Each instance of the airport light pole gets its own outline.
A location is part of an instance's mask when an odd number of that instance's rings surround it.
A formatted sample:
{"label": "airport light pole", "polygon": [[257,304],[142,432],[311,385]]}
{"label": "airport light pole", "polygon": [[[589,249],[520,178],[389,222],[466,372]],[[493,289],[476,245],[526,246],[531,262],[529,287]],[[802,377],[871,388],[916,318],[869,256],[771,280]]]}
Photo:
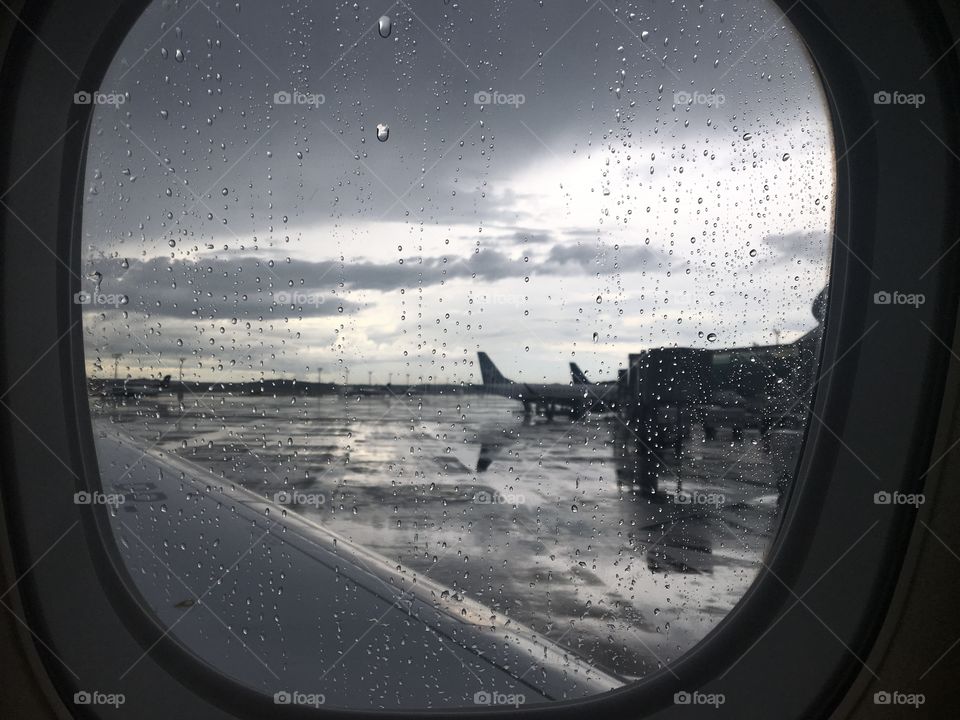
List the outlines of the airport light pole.
{"label": "airport light pole", "polygon": [[118,374],[119,362],[122,357],[122,353],[113,353],[112,357],[114,361],[114,380],[118,380]]}

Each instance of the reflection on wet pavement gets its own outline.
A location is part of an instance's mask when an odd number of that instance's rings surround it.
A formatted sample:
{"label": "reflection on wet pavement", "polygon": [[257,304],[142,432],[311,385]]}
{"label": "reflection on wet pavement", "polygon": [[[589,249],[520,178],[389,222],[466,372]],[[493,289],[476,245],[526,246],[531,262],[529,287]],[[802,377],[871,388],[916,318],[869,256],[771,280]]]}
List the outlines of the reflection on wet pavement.
{"label": "reflection on wet pavement", "polygon": [[605,671],[628,679],[642,676],[673,660],[704,637],[741,597],[755,577],[775,526],[779,489],[793,469],[784,454],[764,452],[758,432],[748,430],[740,443],[722,430],[709,442],[698,424],[676,457],[672,448],[656,471],[639,478],[635,433],[615,414],[590,415],[580,419],[524,419],[520,405],[507,399],[475,395],[407,397],[279,397],[188,394],[181,409],[175,397],[129,399],[118,403],[95,398],[91,403],[98,432],[111,432],[110,422],[145,445],[175,453],[223,478],[282,504],[394,562],[430,575],[430,579],[540,632]]}

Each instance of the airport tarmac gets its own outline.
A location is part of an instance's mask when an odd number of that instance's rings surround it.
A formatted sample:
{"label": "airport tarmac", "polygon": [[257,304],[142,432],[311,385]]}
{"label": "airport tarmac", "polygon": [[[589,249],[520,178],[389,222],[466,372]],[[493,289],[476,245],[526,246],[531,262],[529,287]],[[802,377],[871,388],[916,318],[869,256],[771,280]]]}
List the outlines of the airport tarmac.
{"label": "airport tarmac", "polygon": [[533,629],[604,672],[630,681],[673,661],[704,637],[741,598],[759,569],[776,523],[778,480],[791,471],[777,454],[763,453],[758,433],[749,430],[741,443],[722,430],[717,440],[706,441],[696,425],[679,458],[668,457],[652,489],[634,477],[633,434],[618,416],[610,413],[578,419],[524,418],[519,402],[479,395],[273,397],[187,394],[181,407],[174,396],[91,401],[95,433],[107,436],[120,432],[147,447],[177,455],[221,478],[283,505],[392,562],[417,571],[442,586]]}

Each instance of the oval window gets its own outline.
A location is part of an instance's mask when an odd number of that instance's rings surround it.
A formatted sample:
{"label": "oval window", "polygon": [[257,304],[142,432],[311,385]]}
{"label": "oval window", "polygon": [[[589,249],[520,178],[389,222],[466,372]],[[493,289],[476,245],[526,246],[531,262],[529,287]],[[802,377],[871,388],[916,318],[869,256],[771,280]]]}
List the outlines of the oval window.
{"label": "oval window", "polygon": [[797,465],[817,373],[834,215],[834,154],[828,110],[814,66],[793,29],[772,2],[659,4],[564,2],[288,3],[242,1],[237,3],[153,2],[130,31],[98,91],[87,151],[82,260],[86,368],[103,492],[120,552],[147,610],[169,627],[169,637],[220,672],[289,704],[357,708],[513,706],[593,696],[664,669],[706,636],[746,592],[763,561]]}

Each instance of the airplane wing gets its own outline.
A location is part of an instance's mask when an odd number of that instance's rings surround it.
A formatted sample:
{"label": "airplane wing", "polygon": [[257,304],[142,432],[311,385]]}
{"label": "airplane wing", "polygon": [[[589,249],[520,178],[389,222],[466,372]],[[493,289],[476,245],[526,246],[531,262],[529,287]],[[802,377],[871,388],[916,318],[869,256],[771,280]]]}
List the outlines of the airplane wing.
{"label": "airplane wing", "polygon": [[[370,689],[371,707],[441,703],[461,707],[494,692],[524,699],[526,703],[583,697],[622,686],[627,680],[600,672],[535,630],[523,626],[417,572],[395,563],[264,497],[225,482],[187,460],[150,448],[110,427],[99,426],[97,442],[104,492],[123,496],[111,518],[118,546],[130,567],[143,568],[132,580],[152,611],[184,647],[240,681],[269,693],[296,691],[323,694],[326,705],[357,706],[356,688],[365,682]],[[389,695],[378,696],[376,687],[390,688]]]}

